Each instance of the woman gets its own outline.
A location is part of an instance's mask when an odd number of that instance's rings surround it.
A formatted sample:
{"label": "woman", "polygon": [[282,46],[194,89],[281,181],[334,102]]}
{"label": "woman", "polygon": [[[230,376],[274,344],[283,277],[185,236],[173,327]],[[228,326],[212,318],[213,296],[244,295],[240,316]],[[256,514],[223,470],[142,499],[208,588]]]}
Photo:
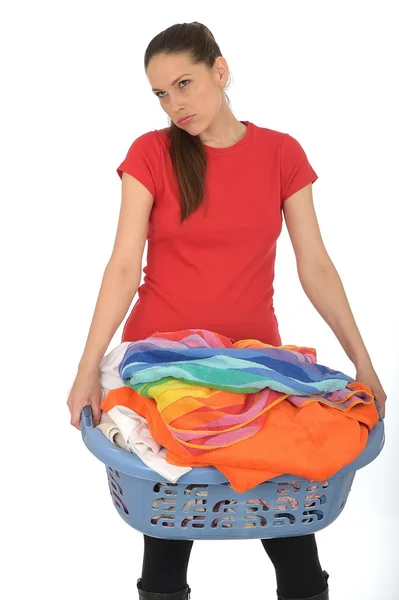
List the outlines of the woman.
{"label": "woman", "polygon": [[[295,252],[301,284],[314,306],[331,327],[357,370],[357,379],[370,386],[380,404],[383,416],[386,398],[354,320],[339,277],[324,247],[313,206],[312,183],[318,178],[300,144],[290,135],[237,120],[231,111],[224,92],[229,73],[227,63],[210,31],[199,22],[171,26],[152,40],[145,53],[145,70],[152,89],[171,121],[170,127],[145,133],[133,142],[117,171],[122,180],[122,202],[114,248],[105,272],[87,341],[68,401],[72,425],[79,428],[80,413],[84,405],[92,405],[95,426],[100,420],[99,364],[115,332],[125,316],[137,289],[140,295],[124,326],[122,342],[143,339],[157,332],[203,327],[235,339],[253,338],[278,346],[282,344],[273,305],[273,283],[276,242],[281,230],[283,213]],[[328,574],[321,568],[314,534],[306,536],[260,540],[275,568],[279,599],[301,599],[328,600]],[[145,535],[142,575],[137,584],[140,598],[182,600],[189,598],[190,589],[187,583],[187,568],[193,541],[156,539]],[[146,238],[148,242],[148,259],[144,283],[140,288],[142,256]]]}

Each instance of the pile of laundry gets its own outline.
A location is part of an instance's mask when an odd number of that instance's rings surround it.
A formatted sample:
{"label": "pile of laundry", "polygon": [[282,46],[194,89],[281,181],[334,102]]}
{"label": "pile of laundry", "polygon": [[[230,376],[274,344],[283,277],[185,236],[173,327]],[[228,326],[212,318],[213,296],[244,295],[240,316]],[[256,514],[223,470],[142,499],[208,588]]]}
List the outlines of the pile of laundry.
{"label": "pile of laundry", "polygon": [[371,389],[341,372],[316,363],[316,349],[291,345],[275,347],[253,339],[234,341],[218,333],[203,329],[188,329],[179,331],[156,333],[143,340],[122,343],[105,356],[100,365],[100,381],[103,391],[101,423],[97,426],[110,441],[127,451],[137,454],[146,465],[170,481],[175,482],[193,467],[213,466],[223,473],[235,491],[244,492],[269,479],[285,474],[289,474],[315,481],[324,481],[358,457],[366,447],[369,433],[380,419]]}

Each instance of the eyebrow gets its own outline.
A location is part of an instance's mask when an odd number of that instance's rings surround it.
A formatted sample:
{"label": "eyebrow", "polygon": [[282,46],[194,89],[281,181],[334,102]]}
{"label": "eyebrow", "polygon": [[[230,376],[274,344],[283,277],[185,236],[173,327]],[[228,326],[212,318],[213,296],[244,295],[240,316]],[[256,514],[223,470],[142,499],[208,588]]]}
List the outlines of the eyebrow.
{"label": "eyebrow", "polygon": [[[171,86],[173,86],[178,82],[181,77],[185,76],[189,76],[193,75],[190,73],[186,73],[181,75],[177,78],[171,83]],[[152,91],[164,91],[157,88],[152,88]]]}

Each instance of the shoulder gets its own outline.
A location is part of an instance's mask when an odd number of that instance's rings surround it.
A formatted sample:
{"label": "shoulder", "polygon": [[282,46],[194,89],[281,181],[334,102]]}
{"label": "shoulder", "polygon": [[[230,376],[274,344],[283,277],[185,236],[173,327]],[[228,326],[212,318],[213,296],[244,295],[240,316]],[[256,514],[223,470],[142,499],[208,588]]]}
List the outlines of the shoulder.
{"label": "shoulder", "polygon": [[128,149],[127,156],[132,159],[138,159],[144,160],[148,163],[154,165],[158,164],[160,159],[161,151],[160,139],[157,130],[151,130],[143,133],[135,138],[130,144]]}
{"label": "shoulder", "polygon": [[300,144],[294,137],[287,132],[282,131],[260,126],[254,125],[255,136],[260,142],[265,143],[270,147],[280,152],[287,149],[289,150]]}
{"label": "shoulder", "polygon": [[168,135],[168,127],[163,129],[155,129],[144,133],[137,137],[134,141],[132,145],[146,152],[158,157],[158,159],[162,156],[163,152],[168,149],[168,146],[170,142]]}
{"label": "shoulder", "polygon": [[307,153],[299,140],[290,133],[268,128],[258,127],[258,134],[263,140],[267,147],[271,148],[273,152],[278,158],[282,169],[289,168],[293,165],[296,165],[309,162],[308,161]]}
{"label": "shoulder", "polygon": [[153,131],[148,131],[136,137],[130,144],[128,148],[124,159],[117,169],[118,174],[122,179],[122,172],[124,171],[141,180],[145,177],[146,181],[152,180],[151,190],[153,191],[158,179],[161,151],[157,133],[154,129]]}
{"label": "shoulder", "polygon": [[158,146],[159,142],[159,138],[157,134],[157,130],[152,130],[144,133],[135,138],[131,144],[131,146],[135,146],[135,147],[144,149],[147,148],[152,148]]}

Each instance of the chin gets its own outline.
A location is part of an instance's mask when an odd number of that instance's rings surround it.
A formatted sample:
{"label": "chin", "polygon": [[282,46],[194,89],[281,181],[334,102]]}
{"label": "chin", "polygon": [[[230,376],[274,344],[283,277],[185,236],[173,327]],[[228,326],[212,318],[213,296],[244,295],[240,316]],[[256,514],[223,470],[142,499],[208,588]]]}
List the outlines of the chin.
{"label": "chin", "polygon": [[184,131],[185,131],[191,135],[198,135],[199,132],[200,134],[200,130],[199,129],[194,126],[196,125],[189,124],[185,126],[181,126],[178,124],[176,124],[177,126],[178,127]]}

